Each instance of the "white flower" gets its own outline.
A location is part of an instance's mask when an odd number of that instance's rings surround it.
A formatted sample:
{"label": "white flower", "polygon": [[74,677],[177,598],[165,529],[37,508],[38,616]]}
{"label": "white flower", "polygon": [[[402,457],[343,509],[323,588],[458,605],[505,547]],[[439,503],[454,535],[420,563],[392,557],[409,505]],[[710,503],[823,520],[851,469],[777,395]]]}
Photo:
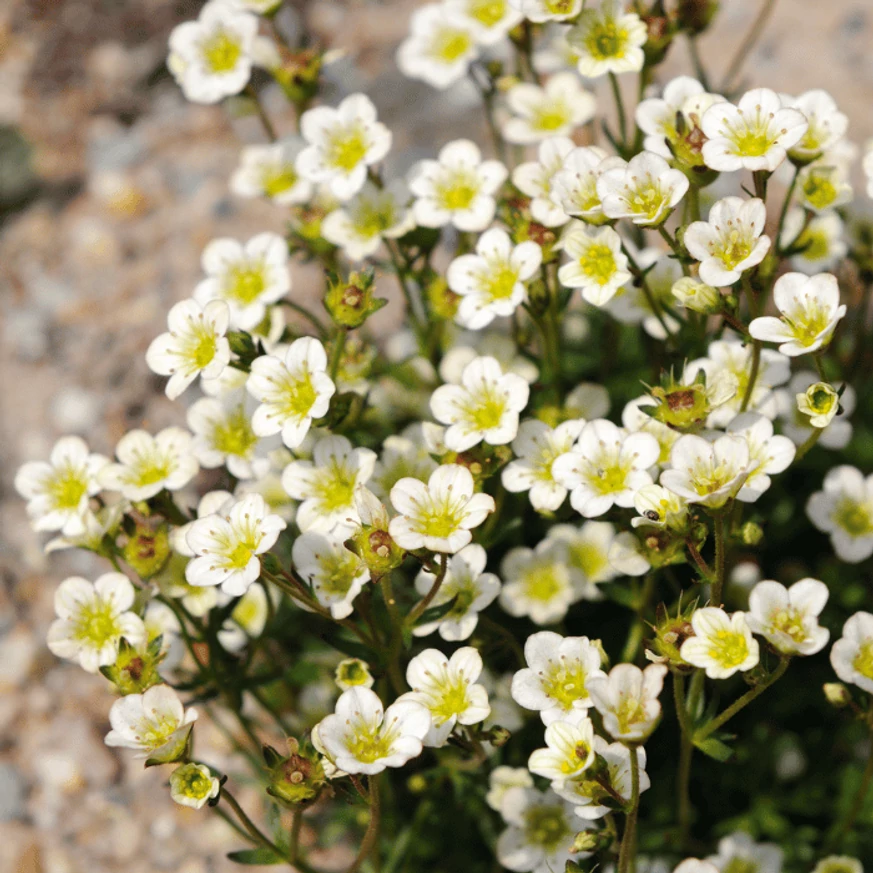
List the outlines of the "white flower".
{"label": "white flower", "polygon": [[[854,389],[846,384],[839,399],[838,409],[828,405],[833,402],[828,392],[816,387],[823,385],[814,371],[799,371],[793,375],[786,389],[778,391],[775,396],[783,432],[793,440],[796,445],[801,445],[811,434],[814,426],[820,426],[824,428],[816,445],[831,449],[843,449],[852,439],[853,427],[848,418],[855,408],[857,399]],[[810,410],[815,409],[822,417],[822,421],[833,413],[834,417],[822,425],[814,425],[806,408],[808,403]]]}
{"label": "white flower", "polygon": [[597,9],[583,9],[576,24],[567,37],[569,44],[578,54],[578,70],[585,78],[595,78],[610,73],[636,72],[642,69],[644,62],[644,53],[642,47],[646,43],[648,32],[645,24],[636,13],[624,13],[621,0],[603,0]]}
{"label": "white flower", "polygon": [[522,15],[511,0],[444,0],[442,5],[447,9],[460,15],[473,29],[476,41],[480,45],[489,46],[495,44],[505,37],[508,32],[520,22]]}
{"label": "white flower", "polygon": [[44,550],[46,554],[51,552],[70,548],[85,549],[92,551],[99,552],[102,547],[104,538],[107,534],[112,535],[116,533],[125,512],[129,508],[126,500],[120,500],[95,511],[87,508],[79,520],[82,526],[82,531],[74,534],[65,534],[55,537],[45,544]]}
{"label": "white flower", "polygon": [[673,445],[682,434],[647,414],[643,409],[656,406],[658,402],[650,395],[644,395],[628,402],[622,411],[622,425],[629,432],[642,432],[650,434],[658,441],[660,452],[657,461],[659,465],[667,466]]}
{"label": "white flower", "polygon": [[442,465],[431,474],[427,483],[411,478],[400,479],[391,490],[390,497],[395,509],[400,515],[390,521],[389,532],[399,547],[409,551],[424,548],[432,551],[454,554],[471,542],[473,528],[478,527],[496,507],[491,495],[476,493],[472,475],[467,468],[457,465]]}
{"label": "white flower", "polygon": [[212,300],[202,307],[191,298],[175,304],[168,313],[168,325],[169,331],[156,337],[150,345],[146,354],[146,363],[153,372],[170,377],[165,389],[168,398],[175,399],[200,375],[204,379],[217,378],[228,364],[230,359],[230,349],[226,334],[229,322],[229,308],[223,300]]}
{"label": "white flower", "polygon": [[243,90],[251,76],[253,51],[258,29],[257,19],[253,15],[233,9],[228,3],[212,1],[203,7],[197,20],[184,22],[173,29],[169,39],[168,67],[189,100],[200,103],[214,103]]}
{"label": "white flower", "polygon": [[789,151],[789,157],[800,162],[806,162],[814,159],[835,145],[846,133],[848,126],[848,118],[838,110],[837,106],[830,94],[820,88],[802,93],[798,98],[786,101],[786,106],[801,111],[809,125],[802,137]]}
{"label": "white flower", "polygon": [[550,791],[541,792],[534,788],[515,787],[507,791],[501,807],[501,813],[509,826],[499,837],[496,848],[497,859],[502,866],[518,873],[552,873],[563,870],[570,859],[585,857],[585,853],[571,855],[570,850],[578,824],[573,818],[570,805]]}
{"label": "white flower", "polygon": [[761,263],[770,248],[770,238],[763,234],[766,219],[766,209],[762,200],[756,198],[749,200],[732,196],[720,200],[713,205],[710,211],[708,221],[697,221],[689,225],[683,237],[684,243],[690,254],[700,262],[700,279],[711,286],[725,286],[733,284],[741,278],[742,273]]}
{"label": "white flower", "polygon": [[718,844],[718,854],[710,856],[705,861],[712,864],[722,873],[731,873],[739,868],[760,873],[781,873],[784,855],[782,849],[774,843],[757,843],[745,832],[737,831],[721,839]]}
{"label": "white flower", "polygon": [[800,171],[795,189],[799,204],[805,208],[818,213],[844,205],[854,199],[849,177],[849,168],[844,162],[831,159],[828,154],[819,159],[805,167]]}
{"label": "white flower", "polygon": [[663,681],[668,669],[660,664],[650,664],[643,670],[631,664],[618,664],[610,670],[608,676],[602,673],[591,676],[586,680],[586,687],[590,694],[591,701],[603,718],[604,727],[614,739],[634,743],[644,741],[656,726],[661,714],[661,707],[658,697],[663,687]]}
{"label": "white flower", "polygon": [[760,340],[780,343],[779,351],[790,357],[815,352],[828,344],[838,323],[847,311],[846,305],[839,303],[840,293],[836,277],[831,274],[823,273],[809,277],[799,273],[786,273],[776,281],[773,291],[774,302],[781,315],[780,319],[768,316],[755,318],[748,328],[753,337]]}
{"label": "white flower", "polygon": [[569,217],[558,199],[558,191],[554,184],[558,175],[563,172],[568,158],[576,149],[574,142],[567,137],[555,136],[546,139],[538,146],[537,160],[520,164],[512,171],[512,182],[521,192],[531,198],[530,210],[533,220],[547,227],[556,227],[566,223]]}
{"label": "white flower", "polygon": [[398,698],[398,703],[410,701],[424,706],[430,714],[433,725],[424,739],[425,746],[436,747],[444,746],[455,725],[473,725],[481,723],[490,713],[487,690],[476,682],[483,669],[482,659],[477,650],[471,647],[462,647],[453,653],[450,659],[436,649],[426,649],[411,660],[407,668],[406,679],[412,690]]}
{"label": "white flower", "polygon": [[574,221],[567,225],[559,244],[571,260],[558,269],[558,281],[567,288],[580,288],[583,298],[593,306],[605,306],[631,278],[626,257],[621,250],[621,238],[611,227],[605,227],[597,231],[589,231],[581,221]]}
{"label": "white flower", "polygon": [[169,776],[171,798],[178,804],[196,809],[201,808],[220,793],[220,782],[218,778],[213,776],[206,765],[189,762],[175,769]]}
{"label": "white flower", "polygon": [[261,438],[281,432],[283,444],[292,449],[299,447],[309,431],[313,420],[326,415],[336,387],[327,373],[327,355],[319,339],[301,336],[288,347],[283,360],[271,355],[264,355],[254,359],[246,385],[247,392],[261,402],[252,417],[252,431]]}
{"label": "white flower", "polygon": [[785,159],[787,151],[802,139],[808,128],[807,120],[798,109],[783,108],[779,96],[769,89],[759,88],[745,93],[737,105],[726,102],[713,104],[702,116],[701,127],[708,140],[702,146],[703,160],[707,166],[720,172],[730,172],[742,169],[773,172]]}
{"label": "white flower", "polygon": [[401,434],[388,436],[383,442],[380,455],[374,466],[374,470],[368,486],[380,499],[385,500],[396,482],[405,477],[409,477],[424,480],[435,470],[438,465],[431,456],[422,424],[416,423],[404,429]]}
{"label": "white flower", "polygon": [[528,768],[532,773],[545,777],[553,783],[553,787],[582,774],[595,760],[593,723],[585,717],[569,721],[560,719],[549,724],[545,731],[545,740],[547,748],[536,749],[529,757]]}
{"label": "white flower", "polygon": [[717,509],[736,496],[755,467],[755,463],[751,460],[748,442],[741,436],[727,435],[719,437],[713,442],[692,434],[685,434],[677,441],[671,453],[671,468],[661,473],[660,484],[689,502]]}
{"label": "white flower", "polygon": [[544,724],[549,724],[574,712],[584,714],[593,704],[585,683],[596,675],[605,676],[601,669],[601,650],[586,637],[565,637],[549,631],[541,631],[528,637],[524,649],[527,668],[518,671],[513,677],[511,691],[513,699],[523,708],[539,711]]}
{"label": "white flower", "polygon": [[597,586],[611,580],[619,575],[610,564],[609,555],[616,534],[614,525],[607,522],[587,521],[578,527],[570,524],[553,525],[548,531],[547,541],[561,542],[566,550],[566,561],[574,577],[574,585],[581,598],[589,600],[600,600],[603,596]]}
{"label": "white flower", "polygon": [[534,782],[532,776],[527,768],[499,765],[493,769],[489,775],[489,789],[485,799],[487,804],[497,812],[501,812],[503,801],[509,789],[516,787],[533,787]]}
{"label": "white flower", "polygon": [[376,455],[371,449],[353,448],[351,442],[343,436],[331,435],[320,438],[313,450],[312,460],[294,460],[287,465],[282,476],[283,487],[292,498],[303,501],[297,511],[296,521],[302,531],[314,530],[325,534],[360,522],[355,503],[355,493],[358,487],[366,484],[373,472]]}
{"label": "white flower", "polygon": [[345,691],[336,703],[335,713],[324,718],[313,731],[328,760],[345,773],[374,775],[383,771],[388,767],[401,767],[411,759],[421,754],[424,739],[431,727],[431,717],[426,708],[412,701],[397,701],[385,711],[376,694],[369,689],[358,686]]}
{"label": "white flower", "polygon": [[759,663],[759,644],[753,637],[744,613],[736,612],[729,616],[724,610],[716,607],[704,607],[696,610],[690,619],[695,635],[685,640],[680,649],[681,658],[694,666],[705,669],[707,677],[714,679],[728,678],[738,671],[746,672]]}
{"label": "white flower", "polygon": [[226,594],[239,596],[259,577],[261,568],[259,556],[272,548],[286,524],[278,515],[272,514],[260,494],[251,494],[236,502],[222,514],[207,515],[192,523],[186,534],[187,544],[196,556],[186,567],[186,578],[191,585],[214,586],[220,585]]}
{"label": "white flower", "polygon": [[873,554],[873,475],[865,477],[857,468],[842,464],[830,470],[825,477],[822,490],[811,495],[806,506],[807,515],[818,529],[830,535],[833,548],[839,558],[849,563],[859,563]]}
{"label": "white flower", "polygon": [[[437,607],[455,600],[452,609],[437,621],[417,625],[413,630],[414,636],[425,636],[437,630],[443,639],[452,642],[468,639],[478,626],[478,614],[496,599],[501,589],[501,582],[494,574],[484,572],[487,559],[486,551],[481,545],[471,543],[450,557],[442,585],[432,601],[432,606]],[[432,572],[422,569],[414,580],[416,589],[423,597],[431,590],[436,578]]]}
{"label": "white flower", "polygon": [[376,253],[383,239],[392,239],[403,236],[415,226],[414,218],[408,208],[409,194],[406,184],[401,180],[396,180],[379,189],[368,180],[356,195],[341,208],[330,213],[322,220],[321,235],[328,241],[342,248],[348,259],[360,261]]}
{"label": "white flower", "polygon": [[863,866],[860,861],[856,858],[844,855],[829,855],[819,861],[813,869],[812,873],[864,873]]}
{"label": "white flower", "polygon": [[534,550],[523,546],[514,548],[505,555],[501,567],[501,575],[505,583],[500,593],[500,603],[505,611],[514,616],[526,616],[539,625],[552,624],[564,618],[570,605],[580,598],[579,581],[567,564],[567,549],[565,543],[555,540],[543,539]]}
{"label": "white flower", "polygon": [[261,233],[243,244],[230,238],[215,239],[206,246],[201,257],[201,266],[207,277],[198,284],[194,292],[194,300],[203,306],[215,299],[225,300],[230,310],[230,323],[232,327],[250,331],[263,320],[267,312],[267,306],[281,299],[291,289],[291,280],[288,270],[288,249],[286,241],[279,235],[272,233]]}
{"label": "white flower", "polygon": [[133,501],[146,500],[156,495],[163,489],[174,491],[183,487],[198,473],[199,465],[193,453],[192,438],[189,432],[177,427],[169,427],[153,436],[142,430],[136,429],[125,434],[116,446],[117,463],[110,463],[100,469],[99,481],[105,489],[121,493],[126,498]]}
{"label": "white flower", "polygon": [[786,654],[812,655],[821,650],[829,640],[829,630],[818,625],[818,618],[828,599],[828,587],[818,579],[804,578],[788,588],[775,581],[766,580],[756,583],[749,596],[749,611],[747,621],[752,632],[762,635],[779,651]]}
{"label": "white flower", "polygon": [[446,275],[449,287],[462,297],[454,320],[469,330],[478,330],[490,324],[496,316],[510,316],[526,298],[526,283],[538,272],[542,258],[542,250],[538,244],[529,240],[514,246],[508,233],[500,228],[491,228],[478,239],[475,253],[462,255],[451,262]]}
{"label": "white flower", "polygon": [[791,256],[790,263],[796,269],[807,274],[811,274],[835,268],[843,259],[849,250],[845,237],[844,223],[835,211],[822,212],[807,221],[806,212],[802,207],[793,207],[786,216],[780,241],[782,248],[797,247],[802,249]]}
{"label": "white flower", "polygon": [[841,638],[834,643],[830,655],[831,664],[838,677],[843,681],[856,685],[868,693],[873,693],[873,615],[867,612],[859,611],[850,617],[843,626]]}
{"label": "white flower", "polygon": [[36,461],[25,463],[15,474],[15,487],[19,494],[27,500],[27,512],[35,530],[60,531],[66,536],[78,536],[85,532],[90,498],[100,492],[100,472],[109,462],[104,456],[90,453],[87,444],[79,437],[69,436],[59,439],[52,450],[48,462]]}
{"label": "white flower", "polygon": [[576,18],[583,6],[583,0],[509,0],[521,11],[522,15],[530,21],[536,23],[541,23],[549,21],[563,21]]}
{"label": "white flower", "polygon": [[709,861],[705,861],[695,858],[690,858],[683,861],[674,869],[673,873],[718,873],[718,869]]}
{"label": "white flower", "polygon": [[775,435],[772,422],[760,414],[747,412],[740,415],[731,422],[727,429],[728,433],[742,436],[747,442],[752,470],[737,495],[737,499],[743,502],[754,502],[771,486],[770,474],[782,473],[794,459],[796,452],[793,442],[787,436]]}
{"label": "white flower", "polygon": [[511,445],[516,458],[502,471],[501,480],[507,491],[514,493],[527,491],[531,505],[537,510],[554,512],[560,507],[567,495],[567,489],[556,481],[552,473],[553,462],[561,455],[571,450],[585,423],[581,420],[564,421],[553,429],[539,419],[529,419],[520,424],[518,434]]}
{"label": "white flower", "polygon": [[464,368],[460,385],[449,384],[438,387],[432,394],[430,404],[434,417],[440,422],[449,426],[445,435],[445,446],[456,452],[463,452],[484,441],[491,445],[503,445],[514,439],[518,431],[520,413],[528,403],[530,386],[521,377],[511,373],[504,373],[497,360],[491,357],[477,357]]}
{"label": "white flower", "polygon": [[413,211],[417,225],[425,227],[440,227],[450,224],[463,231],[482,231],[491,223],[496,209],[495,194],[507,178],[507,170],[499,160],[482,160],[480,149],[472,142],[463,138],[449,143],[440,150],[437,160],[423,160],[410,170],[409,187],[415,198]]}
{"label": "white flower", "polygon": [[47,643],[49,650],[58,657],[78,662],[86,672],[96,673],[100,667],[115,663],[121,638],[125,638],[135,648],[146,641],[146,630],[140,617],[131,611],[135,597],[134,587],[127,577],[120,573],[110,572],[99,577],[94,584],[80,577],[71,577],[62,582],[55,593],[54,606],[57,617],[48,630]]}
{"label": "white flower", "polygon": [[313,194],[313,184],[301,177],[296,168],[296,159],[303,146],[302,141],[296,138],[265,145],[251,145],[243,148],[240,155],[240,165],[231,178],[230,189],[236,195],[249,198],[265,196],[278,205],[304,204],[310,200]]}
{"label": "white flower", "polygon": [[575,148],[566,155],[561,168],[552,176],[553,199],[558,203],[566,215],[579,217],[589,224],[599,225],[608,221],[602,210],[602,204],[597,189],[597,182],[601,174],[609,169],[625,166],[625,162],[619,156],[611,155],[595,145]]}
{"label": "white flower", "polygon": [[627,218],[637,225],[648,226],[659,226],[664,222],[688,190],[689,182],[684,173],[670,167],[666,160],[658,155],[648,152],[642,152],[631,159],[626,165],[609,168],[602,172],[596,182],[597,192],[602,204],[602,211],[607,217],[615,219]]}
{"label": "white flower", "polygon": [[348,658],[341,661],[337,666],[335,672],[335,682],[342,691],[346,691],[354,687],[360,687],[371,688],[375,681],[366,662],[356,658]]}
{"label": "white flower", "polygon": [[377,118],[376,108],[367,96],[358,92],[347,97],[336,107],[319,106],[304,112],[300,120],[301,133],[307,145],[297,157],[296,167],[301,176],[311,182],[325,185],[332,195],[345,202],[361,190],[367,176],[367,168],[381,161],[391,148],[392,134]]}
{"label": "white flower", "polygon": [[130,694],[115,701],[110,709],[109,718],[112,729],[105,738],[106,745],[138,750],[137,758],[147,758],[152,753],[185,737],[190,730],[190,726],[198,717],[195,709],[185,709],[176,692],[169,685],[154,685],[142,694]]}
{"label": "white flower", "polygon": [[798,412],[809,417],[809,424],[813,427],[821,429],[828,427],[840,410],[840,397],[830,384],[823,382],[814,382],[803,392],[795,395]]}
{"label": "white flower", "polygon": [[506,96],[508,106],[513,115],[503,124],[502,135],[507,142],[519,144],[534,144],[553,136],[568,136],[578,127],[590,120],[596,112],[596,101],[593,94],[585,89],[575,74],[569,72],[555,74],[541,87],[531,83],[521,82],[511,87]]}
{"label": "white flower", "polygon": [[445,4],[432,3],[419,8],[413,13],[410,24],[410,35],[399,47],[396,56],[397,65],[402,73],[408,77],[423,80],[434,88],[445,89],[466,75],[471,62],[477,57],[476,35],[482,31],[466,15],[462,15]]}
{"label": "white flower", "polygon": [[671,291],[677,305],[686,309],[708,315],[719,311],[721,301],[721,296],[718,290],[712,286],[697,280],[689,276],[680,279],[673,284]]}
{"label": "white flower", "polygon": [[585,424],[574,449],[555,460],[552,469],[554,479],[570,491],[570,502],[574,509],[587,518],[593,518],[602,515],[614,505],[632,507],[635,492],[645,485],[652,484],[652,479],[647,470],[657,462],[660,455],[660,447],[657,440],[649,434],[640,432],[628,434],[608,420],[599,419]]}
{"label": "white flower", "polygon": [[224,402],[210,397],[202,398],[192,405],[188,412],[187,422],[194,434],[192,450],[202,466],[208,470],[226,465],[230,473],[240,479],[253,479],[261,471],[259,461],[266,462],[265,458],[260,459],[256,456],[260,441],[253,429],[250,409],[244,398],[238,402],[227,402],[236,399],[232,394]]}
{"label": "white flower", "polygon": [[686,500],[678,495],[671,492],[662,486],[653,484],[642,488],[635,494],[634,507],[640,516],[631,520],[632,527],[656,527],[676,531],[683,531],[686,526],[688,514],[688,506]]}
{"label": "white flower", "polygon": [[292,559],[297,572],[311,588],[318,602],[329,609],[333,618],[340,619],[348,617],[353,611],[353,602],[370,578],[370,571],[359,557],[344,546],[343,540],[333,535],[326,535],[313,531],[306,531],[295,540],[292,551]]}

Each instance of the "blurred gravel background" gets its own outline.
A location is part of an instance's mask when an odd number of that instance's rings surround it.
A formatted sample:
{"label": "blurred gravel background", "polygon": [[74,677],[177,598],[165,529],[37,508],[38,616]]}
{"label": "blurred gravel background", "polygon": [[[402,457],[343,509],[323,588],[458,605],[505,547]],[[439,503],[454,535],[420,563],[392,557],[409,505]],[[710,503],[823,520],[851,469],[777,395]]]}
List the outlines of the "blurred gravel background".
{"label": "blurred gravel background", "polygon": [[[169,403],[143,361],[148,342],[164,328],[167,309],[194,289],[201,249],[212,237],[282,229],[282,212],[266,204],[233,198],[226,187],[242,142],[260,142],[261,132],[253,117],[232,117],[226,108],[188,105],[163,69],[167,36],[176,22],[195,17],[201,4],[189,0],[3,0],[0,9],[0,536],[0,870],[18,873],[131,873],[224,871],[235,867],[223,857],[240,843],[219,819],[171,804],[164,775],[102,745],[112,698],[100,680],[55,660],[43,646],[55,587],[68,574],[94,575],[104,569],[84,555],[62,552],[46,558],[11,484],[21,462],[45,457],[61,434],[77,433],[106,455],[125,430],[138,425],[152,430],[183,421],[184,409]],[[462,87],[447,97],[401,77],[393,65],[393,49],[403,37],[414,1],[289,3],[279,23],[290,32],[304,24],[322,43],[348,51],[328,72],[335,95],[362,89],[370,94],[395,135],[394,168],[398,172],[454,136],[480,136],[476,94]],[[782,0],[746,69],[746,80],[793,93],[824,86],[851,117],[850,136],[860,144],[873,134],[873,4],[868,0]],[[758,0],[724,0],[717,33],[703,41],[703,57],[720,74],[757,10]],[[234,767],[221,737],[204,721],[198,729],[198,754],[220,766]],[[282,132],[291,130],[279,93],[267,92],[266,101]],[[293,278],[298,294],[314,288],[317,276],[298,269]],[[677,44],[669,61],[671,71],[688,71],[686,48]]]}

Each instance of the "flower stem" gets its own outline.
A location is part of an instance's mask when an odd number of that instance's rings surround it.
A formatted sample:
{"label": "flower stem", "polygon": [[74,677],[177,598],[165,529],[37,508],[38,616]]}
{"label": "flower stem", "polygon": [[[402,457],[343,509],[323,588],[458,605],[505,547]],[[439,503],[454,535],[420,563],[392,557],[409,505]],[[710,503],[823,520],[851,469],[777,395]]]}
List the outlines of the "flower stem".
{"label": "flower stem", "polygon": [[379,788],[376,777],[370,776],[368,780],[368,790],[370,806],[370,820],[358,853],[355,859],[347,869],[346,873],[356,873],[375,848],[376,841],[379,833],[381,816],[381,810]]}
{"label": "flower stem", "polygon": [[332,381],[336,384],[348,333],[345,328],[340,328],[335,336],[329,364],[329,375]]}
{"label": "flower stem", "polygon": [[757,379],[760,366],[760,361],[762,345],[761,341],[756,339],[753,343],[752,352],[752,363],[748,381],[741,405],[741,412],[745,412],[749,405]]}
{"label": "flower stem", "polygon": [[640,790],[640,779],[638,753],[638,749],[634,746],[630,748],[631,776],[632,787],[629,812],[627,814],[625,828],[621,843],[618,864],[618,873],[630,873],[635,855],[636,836]]}
{"label": "flower stem", "polygon": [[713,523],[715,543],[715,568],[711,591],[711,602],[715,605],[720,605],[722,600],[724,590],[726,557],[725,551],[725,529],[723,513],[719,512],[713,516]]}
{"label": "flower stem", "polygon": [[780,244],[784,223],[793,194],[798,180],[799,172],[799,167],[795,167],[794,172],[789,186],[786,193],[781,209],[775,237],[775,247],[778,253],[781,247]]}
{"label": "flower stem", "polygon": [[399,663],[401,646],[403,642],[402,630],[403,626],[403,619],[400,615],[393,589],[390,571],[379,578],[379,584],[389,617],[390,625],[390,636],[387,654],[387,664],[389,679],[396,693],[401,695],[405,690],[405,686]]}
{"label": "flower stem", "polygon": [[266,135],[270,142],[275,142],[278,138],[274,127],[264,107],[256,90],[250,84],[245,90],[246,95],[251,99],[255,107],[258,117]]}
{"label": "flower stem", "polygon": [[220,795],[220,799],[225,801],[231,808],[237,816],[243,827],[248,833],[254,842],[274,852],[277,856],[286,860],[290,860],[288,856],[256,826],[245,812],[232,794],[223,786]]}
{"label": "flower stem", "polygon": [[623,151],[627,145],[627,122],[623,100],[617,76],[614,72],[609,72],[609,77],[615,101],[618,119],[622,150]]}
{"label": "flower stem", "polygon": [[406,625],[411,627],[429,606],[439,591],[444,581],[447,572],[448,562],[448,554],[443,554],[439,569],[431,588],[420,602],[416,604],[407,616],[405,621]]}
{"label": "flower stem", "polygon": [[679,848],[683,850],[690,836],[691,815],[690,792],[690,776],[693,751],[692,730],[685,697],[685,678],[682,674],[674,673],[673,680],[674,699],[677,717],[680,727],[680,749],[677,773],[677,817],[679,833]]}
{"label": "flower stem", "polygon": [[813,428],[812,432],[801,445],[797,448],[793,463],[795,463],[804,457],[816,444],[824,431],[824,428]]}
{"label": "flower stem", "polygon": [[861,781],[853,798],[851,804],[842,820],[835,823],[828,837],[823,852],[825,856],[838,848],[847,834],[851,831],[860,813],[869,790],[873,777],[873,726],[871,726],[871,739],[866,764]]}
{"label": "flower stem", "polygon": [[642,642],[645,629],[645,615],[649,607],[655,588],[655,573],[651,572],[645,578],[637,606],[635,619],[631,627],[621,658],[622,662],[633,663],[636,659]]}
{"label": "flower stem", "polygon": [[730,91],[745,62],[761,35],[768,19],[775,7],[777,0],[764,0],[758,14],[749,29],[732,60],[726,73],[719,91],[726,94]]}

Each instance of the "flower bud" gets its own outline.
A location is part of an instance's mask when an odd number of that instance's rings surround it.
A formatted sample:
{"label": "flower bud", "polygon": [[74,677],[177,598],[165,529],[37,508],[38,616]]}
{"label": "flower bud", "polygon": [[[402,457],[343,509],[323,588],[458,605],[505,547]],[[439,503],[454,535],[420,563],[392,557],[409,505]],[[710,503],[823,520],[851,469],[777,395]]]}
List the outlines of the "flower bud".
{"label": "flower bud", "polygon": [[756,523],[749,521],[742,525],[739,533],[740,539],[743,544],[749,546],[756,546],[761,542],[764,533],[762,527]]}
{"label": "flower bud", "polygon": [[388,530],[390,520],[386,508],[373,493],[363,486],[356,491],[355,501],[361,523],[349,540],[345,542],[346,547],[359,556],[365,563],[374,579],[378,579],[397,567],[402,563],[405,553],[394,541]]}
{"label": "flower bud", "polygon": [[608,831],[601,831],[591,830],[578,832],[570,849],[570,854],[575,854],[584,852],[589,854],[607,849],[613,843],[613,835]]}
{"label": "flower bud", "polygon": [[826,683],[822,686],[826,698],[829,703],[836,708],[844,708],[851,703],[851,695],[849,689],[842,683]]}
{"label": "flower bud", "polygon": [[410,792],[415,795],[423,794],[428,788],[427,780],[422,774],[413,774],[407,781],[407,787]]}
{"label": "flower bud", "polygon": [[655,407],[641,407],[642,411],[676,431],[695,433],[703,428],[710,413],[736,395],[738,384],[736,377],[727,371],[722,371],[708,385],[705,374],[701,369],[693,382],[678,382],[673,376],[672,372],[662,377],[662,384],[653,388],[650,393],[652,398],[658,402]]}
{"label": "flower bud", "polygon": [[343,691],[359,686],[371,688],[374,683],[374,679],[366,662],[357,658],[348,658],[339,663],[335,672],[335,681],[338,687]]}
{"label": "flower bud", "polygon": [[166,655],[162,650],[162,638],[158,637],[149,644],[144,651],[137,650],[124,639],[121,640],[117,657],[114,664],[101,667],[100,671],[116,688],[119,693],[124,696],[135,693],[143,693],[149,688],[162,682],[157,667]]}
{"label": "flower bud", "polygon": [[486,741],[496,748],[499,748],[503,746],[508,742],[512,735],[508,729],[498,725],[493,727],[487,732]]}
{"label": "flower bud", "polygon": [[291,102],[302,108],[314,97],[318,90],[319,78],[324,59],[316,49],[304,49],[300,51],[292,52],[285,49],[280,49],[280,64],[271,68],[272,74]]}
{"label": "flower bud", "polygon": [[273,747],[264,746],[263,753],[270,772],[267,793],[289,807],[313,801],[320,793],[326,778],[320,758],[316,751],[308,745],[304,747],[293,737],[287,740],[289,755],[283,758]]}
{"label": "flower bud", "polygon": [[371,269],[361,273],[352,272],[346,282],[335,276],[332,277],[325,299],[324,305],[336,325],[349,329],[357,328],[364,324],[368,317],[386,305],[388,300],[381,298],[375,298],[373,294],[374,274]]}
{"label": "flower bud", "polygon": [[708,315],[719,311],[721,307],[721,296],[715,288],[691,277],[684,277],[672,285],[672,294],[679,306],[697,312]]}
{"label": "flower bud", "polygon": [[800,413],[809,417],[809,423],[816,428],[822,428],[827,427],[840,410],[840,402],[839,395],[832,386],[824,382],[816,382],[803,393],[797,393],[796,398],[797,407]]}
{"label": "flower bud", "polygon": [[684,672],[689,672],[693,669],[681,656],[679,651],[684,641],[695,634],[689,618],[694,610],[694,604],[674,616],[670,616],[665,606],[661,603],[656,610],[656,622],[654,626],[654,636],[646,653],[646,657],[653,662],[666,664],[670,668]]}
{"label": "flower bud", "polygon": [[166,524],[161,524],[155,528],[148,520],[137,520],[134,531],[129,537],[123,548],[123,556],[125,561],[137,574],[142,579],[148,579],[157,574],[164,566],[170,555],[170,548],[168,530]]}
{"label": "flower bud", "polygon": [[696,35],[707,29],[719,8],[719,0],[678,0],[676,12],[679,27],[685,30],[692,35]]}
{"label": "flower bud", "polygon": [[449,321],[453,320],[457,311],[461,297],[450,289],[446,280],[443,276],[435,274],[426,282],[424,290],[430,306],[430,311],[435,315],[444,320]]}
{"label": "flower bud", "polygon": [[205,765],[192,762],[181,765],[170,774],[169,781],[171,797],[178,804],[196,809],[201,808],[219,796],[221,783],[217,777],[213,776],[209,768]]}

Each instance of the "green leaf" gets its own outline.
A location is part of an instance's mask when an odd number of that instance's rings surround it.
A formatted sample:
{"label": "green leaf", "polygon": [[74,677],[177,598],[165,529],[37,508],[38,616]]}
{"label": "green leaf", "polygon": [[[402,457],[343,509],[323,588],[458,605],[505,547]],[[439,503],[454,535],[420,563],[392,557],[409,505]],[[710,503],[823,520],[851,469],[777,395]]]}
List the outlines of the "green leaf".
{"label": "green leaf", "polygon": [[725,743],[713,736],[709,736],[701,740],[694,739],[694,746],[708,756],[720,762],[725,762],[733,756],[733,750]]}
{"label": "green leaf", "polygon": [[287,863],[285,859],[269,849],[262,847],[260,848],[240,850],[228,853],[227,858],[236,863],[244,865],[273,865]]}
{"label": "green leaf", "polygon": [[416,626],[428,624],[439,620],[451,612],[457,603],[458,595],[455,595],[452,599],[442,604],[428,608],[421,615],[415,623]]}
{"label": "green leaf", "polygon": [[339,651],[351,657],[360,659],[368,662],[372,660],[373,654],[371,650],[359,643],[338,635],[331,637],[323,634],[322,638],[326,643]]}

